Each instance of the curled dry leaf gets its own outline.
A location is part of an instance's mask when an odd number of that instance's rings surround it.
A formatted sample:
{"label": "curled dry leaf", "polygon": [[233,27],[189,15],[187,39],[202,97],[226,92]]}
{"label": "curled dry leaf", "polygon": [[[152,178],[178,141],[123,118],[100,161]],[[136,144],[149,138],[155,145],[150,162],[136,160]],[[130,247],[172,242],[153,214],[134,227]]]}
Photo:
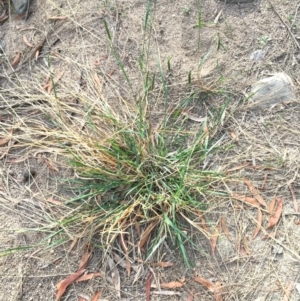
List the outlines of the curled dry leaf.
{"label": "curled dry leaf", "polygon": [[266,208],[268,207],[266,203],[259,193],[259,192],[247,178],[244,178],[244,180],[245,184],[246,184],[256,200],[263,206]]}
{"label": "curled dry leaf", "polygon": [[210,292],[214,293],[214,294],[216,301],[221,301],[223,300],[222,295],[222,283],[219,281],[217,281],[214,285],[214,283],[202,277],[194,277],[194,281],[195,281],[205,286]]}
{"label": "curled dry leaf", "polygon": [[270,216],[268,226],[267,224],[266,230],[267,230],[275,226],[278,222],[280,218],[282,212],[283,204],[283,200],[280,198],[278,198],[277,204],[274,211],[274,212],[275,213]]}
{"label": "curled dry leaf", "polygon": [[141,250],[147,241],[152,231],[155,227],[157,225],[158,221],[156,221],[158,220],[154,221],[150,224],[142,235],[138,245],[138,246]]}
{"label": "curled dry leaf", "polygon": [[212,253],[214,256],[216,245],[217,245],[217,241],[219,237],[220,233],[220,223],[219,223],[215,230],[215,231],[214,235],[213,233],[211,238],[210,241]]}
{"label": "curled dry leaf", "polygon": [[250,165],[250,163],[244,163],[246,164],[242,164],[231,168],[227,170],[226,171],[226,172],[230,172],[242,169]]}
{"label": "curled dry leaf", "polygon": [[226,223],[226,217],[222,216],[224,217],[221,217],[220,224],[221,222],[221,228],[225,234],[229,241],[230,240],[231,242],[231,237],[228,229]]}
{"label": "curled dry leaf", "polygon": [[99,272],[94,272],[96,273],[91,273],[83,275],[76,280],[76,282],[81,282],[90,280],[96,277],[103,277],[103,273]]}
{"label": "curled dry leaf", "polygon": [[275,196],[271,201],[268,207],[268,210],[270,214],[273,214],[274,213],[274,209],[276,201],[276,200]]}
{"label": "curled dry leaf", "polygon": [[13,64],[11,64],[14,69],[18,66],[19,62],[20,62],[21,54],[22,53],[18,52],[17,53],[12,63]]}
{"label": "curled dry leaf", "polygon": [[194,299],[194,289],[192,289],[192,292],[191,290],[186,300],[184,301],[193,301]]}
{"label": "curled dry leaf", "polygon": [[151,288],[152,276],[153,276],[151,272],[150,272],[147,277],[145,286],[146,296],[146,301],[150,301],[151,297]]}
{"label": "curled dry leaf", "polygon": [[257,222],[257,226],[253,234],[252,239],[256,239],[255,238],[259,232],[261,228],[262,222],[262,212],[260,208],[258,208],[258,215]]}
{"label": "curled dry leaf", "polygon": [[168,288],[170,289],[182,287],[184,284],[181,282],[177,281],[173,281],[171,282],[166,283],[162,283],[159,285],[163,288]]}
{"label": "curled dry leaf", "polygon": [[91,301],[98,301],[100,298],[102,294],[102,291],[104,290],[99,290],[101,291],[96,292],[92,298]]}
{"label": "curled dry leaf", "polygon": [[290,283],[289,283],[284,292],[285,294],[285,295],[282,301],[288,301],[290,300],[290,296],[292,291],[294,287],[294,283],[292,282]]}
{"label": "curled dry leaf", "polygon": [[259,204],[255,198],[249,197],[243,195],[237,194],[233,194],[232,197],[233,198],[243,202],[254,207],[259,207]]}
{"label": "curled dry leaf", "polygon": [[152,266],[165,267],[163,268],[168,267],[174,266],[174,263],[170,262],[160,262],[152,264]]}
{"label": "curled dry leaf", "polygon": [[80,270],[74,273],[65,279],[59,282],[56,286],[58,290],[56,296],[56,301],[59,301],[69,285],[71,284],[84,273],[85,270],[83,269]]}
{"label": "curled dry leaf", "polygon": [[29,41],[26,36],[27,35],[23,35],[23,40],[26,45],[32,48],[34,48],[34,45],[31,43]]}

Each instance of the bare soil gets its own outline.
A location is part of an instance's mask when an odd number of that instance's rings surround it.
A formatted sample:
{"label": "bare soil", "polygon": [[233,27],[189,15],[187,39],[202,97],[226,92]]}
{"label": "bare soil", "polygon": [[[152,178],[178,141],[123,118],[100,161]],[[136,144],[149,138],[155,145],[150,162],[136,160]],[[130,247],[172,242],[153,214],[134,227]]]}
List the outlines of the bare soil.
{"label": "bare soil", "polygon": [[[191,279],[195,276],[200,276],[215,282],[219,280],[223,285],[223,300],[300,300],[300,292],[293,288],[289,299],[283,299],[289,283],[299,283],[300,259],[300,228],[291,193],[292,188],[298,204],[300,196],[299,170],[300,164],[300,108],[298,103],[282,105],[261,111],[244,109],[243,100],[252,83],[265,76],[277,72],[285,72],[293,79],[298,97],[300,48],[298,43],[300,20],[299,5],[294,1],[264,0],[240,4],[229,4],[213,0],[193,1],[156,1],[154,15],[151,20],[153,27],[148,67],[155,74],[159,73],[159,63],[164,72],[168,73],[167,82],[172,87],[169,98],[180,98],[198,87],[212,91],[231,91],[228,116],[219,135],[222,139],[219,152],[208,158],[207,167],[222,172],[249,162],[247,167],[238,169],[232,176],[250,179],[269,205],[275,195],[283,199],[283,215],[274,230],[262,230],[253,241],[252,236],[257,224],[257,209],[232,199],[216,198],[205,218],[210,231],[214,231],[222,216],[226,218],[231,240],[224,233],[220,235],[214,255],[206,256],[191,249],[189,253],[194,269],[186,269],[180,259],[179,251],[168,241],[155,260],[175,262],[175,267],[161,268],[133,263],[140,269],[138,280],[135,269],[129,277],[124,268],[119,267],[121,278],[121,300],[145,300],[145,283],[150,267],[156,276],[153,283],[185,280],[183,287],[176,289],[164,289],[169,295],[165,295],[157,288],[152,288],[152,300],[188,300],[189,292],[194,292],[193,300],[215,300],[214,294]],[[89,81],[95,80],[94,74],[104,74],[112,83],[104,86],[100,93],[113,100],[116,93],[127,100],[141,92],[139,63],[147,5],[146,1],[126,1],[32,0],[28,21],[17,18],[11,7],[8,19],[0,23],[0,107],[1,139],[9,133],[8,124],[16,126],[16,134],[23,125],[17,124],[16,112],[38,128],[40,119],[46,116],[31,109],[31,103],[42,99],[11,98],[12,91],[16,94],[22,91],[30,95],[47,93],[43,87],[48,82],[49,68],[59,78],[56,92],[69,101],[70,106],[76,104],[76,94],[83,90],[89,95]],[[68,183],[60,180],[73,177],[74,172],[63,159],[59,150],[43,150],[28,151],[27,145],[18,147],[18,137],[12,145],[0,144],[0,227],[1,231],[0,248],[4,250],[27,246],[32,248],[0,258],[0,300],[55,300],[56,284],[75,271],[84,252],[84,245],[80,239],[70,251],[71,241],[44,249],[35,244],[48,235],[55,216],[49,214],[47,199],[66,200],[72,197]],[[73,284],[61,300],[89,300],[98,289],[103,289],[101,300],[118,300],[114,286],[106,279],[99,277],[87,282]],[[133,88],[129,88],[110,48],[104,24],[105,18],[115,46],[130,78]],[[103,252],[95,248],[88,271],[105,271]],[[193,240],[211,255],[210,240],[205,235],[191,232]],[[235,193],[249,194],[249,190],[241,182],[233,181],[225,188]],[[267,54],[261,62],[250,61],[250,53],[263,48]],[[210,101],[215,105],[226,100],[217,93]],[[14,70],[11,65],[17,53],[21,53],[19,65]],[[160,104],[153,101],[153,111],[160,113]],[[263,228],[268,224],[268,215],[263,212]],[[187,88],[188,76],[190,71],[193,85]],[[38,226],[44,229],[44,233],[32,231]],[[283,248],[277,255],[271,252],[277,247]],[[70,98],[63,87],[69,87]],[[198,103],[196,98],[194,104],[196,113]],[[273,237],[264,239],[267,232]],[[168,72],[168,59],[172,69]],[[38,49],[39,57],[34,59]],[[51,57],[51,67],[47,62]],[[49,236],[49,247],[52,242]]]}

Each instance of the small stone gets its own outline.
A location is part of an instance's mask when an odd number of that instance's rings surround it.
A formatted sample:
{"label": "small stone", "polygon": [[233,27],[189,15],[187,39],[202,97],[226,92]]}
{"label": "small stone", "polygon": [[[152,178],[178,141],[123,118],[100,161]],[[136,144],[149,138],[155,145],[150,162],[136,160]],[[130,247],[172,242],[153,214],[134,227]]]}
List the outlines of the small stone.
{"label": "small stone", "polygon": [[266,51],[261,50],[258,50],[254,51],[252,54],[251,52],[250,59],[251,60],[256,62],[261,61],[264,59],[266,52]]}
{"label": "small stone", "polygon": [[272,254],[277,255],[282,255],[283,253],[283,247],[279,245],[273,245],[272,248]]}

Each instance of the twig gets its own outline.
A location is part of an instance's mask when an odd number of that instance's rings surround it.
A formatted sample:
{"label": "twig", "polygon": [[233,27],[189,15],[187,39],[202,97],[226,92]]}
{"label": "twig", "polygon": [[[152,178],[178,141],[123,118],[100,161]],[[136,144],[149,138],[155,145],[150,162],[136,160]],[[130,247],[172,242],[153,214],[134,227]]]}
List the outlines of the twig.
{"label": "twig", "polygon": [[286,28],[290,36],[293,40],[298,49],[300,50],[300,45],[297,41],[294,35],[289,27],[282,18],[279,14],[270,0],[268,0],[269,3],[273,10],[280,20],[284,25]]}

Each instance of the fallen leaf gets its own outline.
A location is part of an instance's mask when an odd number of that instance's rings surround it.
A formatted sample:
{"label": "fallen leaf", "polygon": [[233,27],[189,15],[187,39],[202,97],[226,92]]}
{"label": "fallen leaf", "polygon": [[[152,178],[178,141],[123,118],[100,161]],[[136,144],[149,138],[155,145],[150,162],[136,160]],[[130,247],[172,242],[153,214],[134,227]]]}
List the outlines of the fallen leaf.
{"label": "fallen leaf", "polygon": [[121,291],[120,293],[121,286],[120,275],[118,270],[113,260],[110,256],[107,255],[107,261],[110,269],[110,273],[112,280],[114,286],[117,292],[117,295],[120,299],[121,297]]}
{"label": "fallen leaf", "polygon": [[83,255],[81,259],[79,264],[79,268],[78,268],[79,270],[87,267],[88,264],[90,260],[92,253],[90,245],[87,245],[86,247],[86,251]]}
{"label": "fallen leaf", "polygon": [[262,222],[262,212],[260,208],[258,208],[257,226],[253,234],[252,239],[256,239],[255,238],[259,232],[261,228]]}
{"label": "fallen leaf", "polygon": [[146,294],[146,301],[150,301],[151,297],[151,288],[152,276],[153,276],[151,272],[150,272],[147,277],[145,286]]}
{"label": "fallen leaf", "polygon": [[55,205],[61,206],[65,205],[63,203],[50,197],[50,199],[49,197],[46,201]]}
{"label": "fallen leaf", "polygon": [[238,140],[238,138],[236,134],[234,133],[236,132],[231,131],[229,132],[231,137],[234,142],[237,142]]}
{"label": "fallen leaf", "polygon": [[100,290],[94,294],[94,295],[91,300],[92,301],[98,301],[102,294],[103,290],[102,289]]}
{"label": "fallen leaf", "polygon": [[290,190],[292,195],[293,203],[295,211],[295,212],[299,212],[299,210],[298,203],[292,186],[291,184],[289,185],[288,186]]}
{"label": "fallen leaf", "polygon": [[259,207],[259,204],[255,198],[249,197],[243,195],[237,194],[233,194],[232,197],[233,198],[243,202],[254,207]]}
{"label": "fallen leaf", "polygon": [[77,301],[87,301],[87,299],[83,297],[79,297],[81,298]]}
{"label": "fallen leaf", "polygon": [[0,146],[2,146],[8,143],[11,139],[12,138],[2,138],[4,139],[0,139]]}
{"label": "fallen leaf", "polygon": [[189,118],[190,120],[198,122],[202,122],[207,118],[205,117],[198,117],[198,116],[187,111],[182,110],[184,111],[180,112],[185,116]]}
{"label": "fallen leaf", "polygon": [[231,237],[228,229],[226,223],[226,219],[223,215],[223,218],[222,216],[220,221],[221,225],[221,228],[225,234],[229,241],[231,241]]}
{"label": "fallen leaf", "polygon": [[292,291],[294,287],[294,283],[292,282],[290,283],[289,283],[284,292],[285,294],[285,295],[282,301],[288,301],[290,300],[290,296]]}
{"label": "fallen leaf", "polygon": [[20,62],[21,54],[22,53],[18,52],[17,53],[12,63],[13,64],[11,64],[14,69],[18,66],[19,62]]}
{"label": "fallen leaf", "polygon": [[202,277],[196,277],[192,278],[195,279],[193,280],[205,286],[209,291],[214,292],[215,288],[215,284],[212,282]]}
{"label": "fallen leaf", "polygon": [[59,301],[69,285],[71,284],[85,272],[85,269],[82,269],[74,273],[65,279],[59,282],[56,286],[58,290],[56,296],[56,301]]}
{"label": "fallen leaf", "polygon": [[182,287],[184,284],[181,282],[176,281],[172,281],[172,282],[165,283],[161,283],[160,286],[163,288],[168,288],[170,289]]}
{"label": "fallen leaf", "polygon": [[263,182],[260,188],[260,189],[264,189],[266,181],[267,181],[268,174],[265,174]]}
{"label": "fallen leaf", "polygon": [[186,300],[187,301],[193,301],[194,297],[194,289],[192,289],[192,292],[191,290]]}
{"label": "fallen leaf", "polygon": [[274,211],[274,212],[275,213],[270,216],[268,226],[267,224],[266,230],[267,230],[275,226],[278,222],[280,218],[282,212],[283,204],[283,200],[280,198],[278,198],[277,204]]}
{"label": "fallen leaf", "polygon": [[165,267],[163,268],[168,267],[174,266],[174,263],[170,262],[160,262],[152,264],[152,266]]}
{"label": "fallen leaf", "polygon": [[217,245],[217,241],[219,237],[220,233],[220,223],[219,223],[215,230],[215,232],[216,233],[212,234],[210,241],[212,253],[214,256],[216,245]]}
{"label": "fallen leaf", "polygon": [[76,280],[76,282],[81,282],[85,281],[90,280],[96,277],[103,277],[103,273],[99,272],[94,272],[96,273],[91,273],[83,275]]}
{"label": "fallen leaf", "polygon": [[259,193],[259,192],[247,178],[244,178],[244,180],[245,184],[246,184],[256,200],[263,206],[266,208],[268,207],[266,203]]}
{"label": "fallen leaf", "polygon": [[156,220],[157,221],[153,221],[147,228],[142,235],[138,245],[138,246],[141,250],[147,241],[152,231],[155,227],[157,225],[158,221]]}
{"label": "fallen leaf", "polygon": [[250,165],[250,163],[244,163],[246,164],[242,164],[234,167],[227,170],[226,171],[226,172],[230,172],[242,169]]}
{"label": "fallen leaf", "polygon": [[274,212],[273,213],[275,205],[276,201],[276,200],[275,196],[271,201],[268,207],[268,210],[270,214],[273,214]]}
{"label": "fallen leaf", "polygon": [[23,40],[27,46],[28,46],[32,48],[34,48],[34,45],[28,41],[27,37],[25,36],[27,35],[23,35]]}

